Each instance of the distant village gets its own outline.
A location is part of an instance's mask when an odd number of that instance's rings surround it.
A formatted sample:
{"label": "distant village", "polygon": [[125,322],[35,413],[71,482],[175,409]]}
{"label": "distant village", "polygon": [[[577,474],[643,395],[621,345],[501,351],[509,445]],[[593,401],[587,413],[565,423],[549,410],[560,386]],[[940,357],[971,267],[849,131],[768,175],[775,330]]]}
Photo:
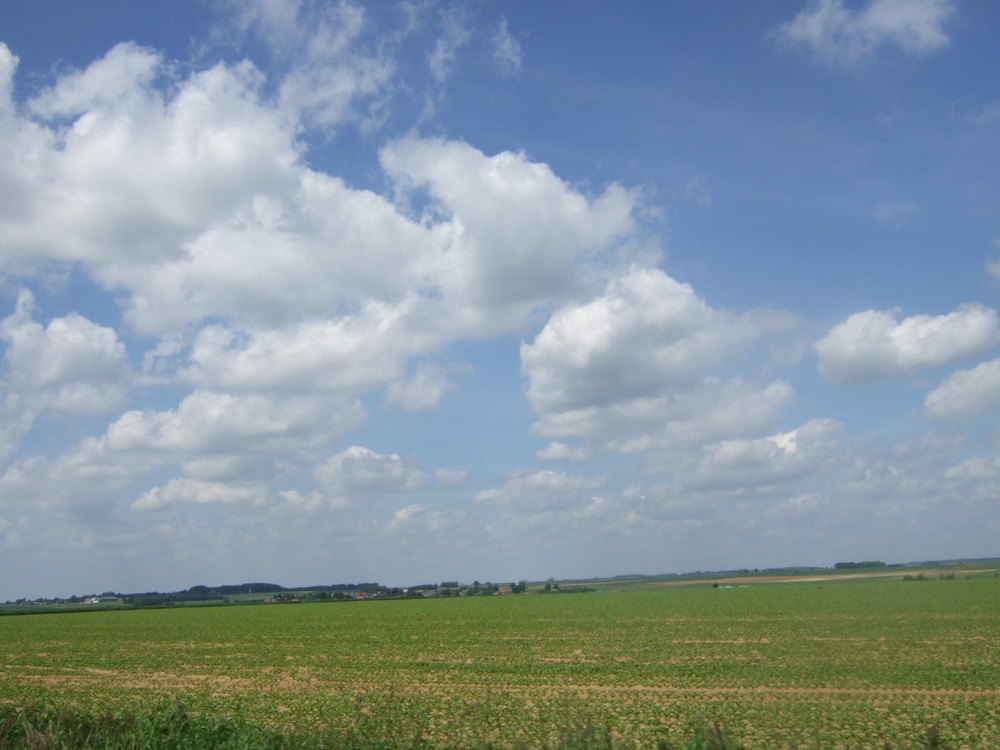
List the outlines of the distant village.
{"label": "distant village", "polygon": [[[449,581],[404,588],[383,586],[377,583],[339,584],[292,588],[263,582],[234,585],[210,586],[198,585],[186,590],[166,593],[150,592],[127,594],[108,592],[98,595],[74,596],[59,598],[20,599],[7,605],[40,606],[77,605],[82,607],[94,605],[116,605],[136,607],[151,607],[190,604],[231,604],[308,602],[479,596],[500,596],[522,594],[530,589],[526,581],[499,584],[475,581],[471,584]],[[561,584],[550,582],[531,585],[531,593],[581,593],[595,590],[586,586]]]}

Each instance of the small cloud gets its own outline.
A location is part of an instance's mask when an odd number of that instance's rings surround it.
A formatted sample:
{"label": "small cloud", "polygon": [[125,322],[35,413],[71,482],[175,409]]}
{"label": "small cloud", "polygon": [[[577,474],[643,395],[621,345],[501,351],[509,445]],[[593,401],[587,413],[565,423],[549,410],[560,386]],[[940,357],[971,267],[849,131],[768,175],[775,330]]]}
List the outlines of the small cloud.
{"label": "small cloud", "polygon": [[208,482],[187,478],[176,478],[169,481],[162,487],[155,487],[145,492],[131,504],[131,508],[137,510],[154,510],[167,506],[181,503],[190,504],[212,505],[241,503],[246,504],[263,505],[267,498],[266,487],[255,482],[235,483]]}
{"label": "small cloud", "polygon": [[440,486],[453,486],[465,482],[468,476],[468,472],[464,470],[455,470],[437,469],[434,473],[435,482]]}
{"label": "small cloud", "polygon": [[948,420],[957,420],[971,418],[1000,409],[1000,358],[980,364],[970,370],[960,370],[953,373],[939,386],[928,394],[925,399],[925,408],[928,414],[937,419]]}
{"label": "small cloud", "polygon": [[471,369],[468,365],[456,364],[446,367],[432,363],[422,363],[415,371],[408,380],[391,383],[386,396],[386,405],[397,405],[408,411],[424,411],[435,407],[447,393],[452,390],[453,384],[449,378],[449,374],[467,374]]}
{"label": "small cloud", "polygon": [[958,435],[944,436],[932,430],[923,435],[907,439],[893,446],[893,453],[898,458],[910,456],[922,456],[938,454],[960,447],[968,442],[968,435]]}
{"label": "small cloud", "polygon": [[683,197],[694,202],[700,208],[705,209],[710,208],[713,202],[713,195],[705,179],[700,176],[695,176],[687,184],[683,192]]}
{"label": "small cloud", "polygon": [[913,213],[917,210],[917,205],[911,202],[906,203],[888,204],[879,205],[876,211],[876,218],[881,221],[891,221],[901,219]]}
{"label": "small cloud", "polygon": [[991,261],[987,262],[987,269],[990,274],[996,279],[1000,282],[1000,260],[995,261]]}
{"label": "small cloud", "polygon": [[511,35],[506,18],[502,18],[499,28],[494,38],[494,58],[501,72],[505,74],[515,74],[521,71],[523,55],[520,43]]}
{"label": "small cloud", "polygon": [[427,476],[414,463],[396,454],[385,455],[361,446],[353,446],[333,456],[315,469],[317,483],[331,496],[351,499],[380,497],[387,494],[408,492],[426,485]]}
{"label": "small cloud", "polygon": [[225,4],[224,25],[216,33],[229,39],[255,38],[268,50],[281,76],[279,100],[287,113],[322,128],[332,128],[348,121],[358,121],[364,128],[378,125],[380,110],[386,99],[396,66],[381,50],[373,54],[366,51],[362,40],[367,25],[365,9],[356,3],[274,2],[267,0],[242,0]]}
{"label": "small cloud", "polygon": [[970,119],[974,124],[982,126],[988,126],[1000,123],[1000,101],[993,101],[985,104],[972,113]]}
{"label": "small cloud", "polygon": [[937,367],[977,355],[994,347],[1000,340],[1000,319],[996,311],[979,304],[965,304],[945,316],[915,315],[898,321],[894,312],[869,310],[854,314],[832,328],[826,336],[815,344],[814,348],[820,359],[820,372],[831,380],[844,384],[860,384],[887,377],[912,373],[921,369]]}
{"label": "small cloud", "polygon": [[396,511],[386,525],[385,529],[391,535],[397,537],[416,537],[425,542],[432,537],[438,542],[443,539],[466,538],[475,533],[475,528],[464,510],[428,507],[417,502]]}
{"label": "small cloud", "polygon": [[465,26],[461,17],[457,14],[445,15],[443,21],[444,31],[437,41],[429,59],[429,66],[434,79],[440,84],[444,84],[450,76],[459,51],[471,38],[471,32]]}
{"label": "small cloud", "polygon": [[483,490],[474,497],[477,503],[501,506],[506,508],[539,511],[563,510],[577,508],[590,502],[593,491],[607,482],[604,477],[575,476],[553,471],[544,470],[528,474],[524,471],[515,471],[510,474],[502,487]]}
{"label": "small cloud", "polygon": [[771,37],[794,46],[806,48],[822,62],[835,67],[858,68],[868,62],[884,46],[894,46],[912,56],[923,56],[947,46],[951,40],[943,30],[944,24],[955,10],[952,0],[872,0],[865,6],[855,10],[845,6],[844,0],[815,0],[792,20],[775,28],[771,33]]}
{"label": "small cloud", "polygon": [[583,447],[579,447],[573,448],[561,442],[551,442],[545,449],[541,450],[536,453],[537,458],[544,460],[558,460],[585,461],[592,457],[592,451]]}
{"label": "small cloud", "polygon": [[961,480],[994,480],[1000,478],[1000,457],[995,456],[990,458],[973,458],[947,468],[944,473],[947,478]]}
{"label": "small cloud", "polygon": [[789,498],[773,506],[767,510],[767,515],[772,517],[781,518],[815,512],[821,509],[823,504],[823,497],[815,493],[808,493]]}

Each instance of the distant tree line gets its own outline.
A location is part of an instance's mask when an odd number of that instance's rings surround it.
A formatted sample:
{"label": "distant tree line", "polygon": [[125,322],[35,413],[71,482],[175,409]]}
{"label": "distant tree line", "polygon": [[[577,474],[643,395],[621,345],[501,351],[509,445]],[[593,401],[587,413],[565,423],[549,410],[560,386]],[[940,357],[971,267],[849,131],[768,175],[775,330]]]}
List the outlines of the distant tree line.
{"label": "distant tree line", "polygon": [[[481,583],[461,584],[455,580],[438,584],[427,584],[405,588],[384,586],[376,582],[360,583],[346,583],[289,588],[274,583],[258,582],[217,586],[197,585],[185,590],[170,592],[155,591],[126,594],[106,592],[100,597],[113,597],[123,604],[139,607],[156,607],[188,603],[231,602],[249,599],[259,601],[331,601],[376,598],[408,598],[497,595],[501,593],[523,593],[527,587],[524,582],[505,584]],[[16,604],[84,604],[93,596],[73,596],[66,598],[18,600]]]}
{"label": "distant tree line", "polygon": [[545,594],[556,593],[585,593],[597,591],[593,587],[577,585],[569,586],[560,586],[558,583],[546,582],[539,593]]}
{"label": "distant tree line", "polygon": [[122,596],[124,603],[140,606],[154,606],[190,602],[216,601],[233,597],[269,594],[275,599],[292,599],[301,592],[305,592],[310,598],[323,599],[353,599],[359,594],[372,594],[385,591],[385,587],[377,583],[350,583],[312,586],[290,589],[277,584],[261,582],[212,586],[198,585],[182,591],[166,593],[150,592]]}
{"label": "distant tree line", "polygon": [[887,564],[883,561],[860,561],[858,562],[837,562],[834,567],[836,570],[847,569],[872,568],[887,567]]}

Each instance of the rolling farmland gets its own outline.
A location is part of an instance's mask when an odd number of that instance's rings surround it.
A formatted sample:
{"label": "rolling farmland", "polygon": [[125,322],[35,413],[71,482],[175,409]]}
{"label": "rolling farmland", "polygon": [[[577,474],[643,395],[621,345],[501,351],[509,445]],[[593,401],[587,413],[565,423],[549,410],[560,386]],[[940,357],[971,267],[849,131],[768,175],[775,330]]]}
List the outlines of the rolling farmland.
{"label": "rolling farmland", "polygon": [[913,747],[936,725],[945,747],[1000,748],[1000,578],[973,579],[678,588],[578,595],[536,595],[346,603],[185,608],[0,617],[0,701],[9,705],[70,705],[87,712],[148,710],[179,699],[191,713],[240,717],[264,727],[299,733],[329,728],[358,729],[391,739],[421,735],[434,744],[543,742],[574,723],[606,726],[623,741],[651,744],[660,737],[680,744],[698,719],[720,722],[747,747]]}

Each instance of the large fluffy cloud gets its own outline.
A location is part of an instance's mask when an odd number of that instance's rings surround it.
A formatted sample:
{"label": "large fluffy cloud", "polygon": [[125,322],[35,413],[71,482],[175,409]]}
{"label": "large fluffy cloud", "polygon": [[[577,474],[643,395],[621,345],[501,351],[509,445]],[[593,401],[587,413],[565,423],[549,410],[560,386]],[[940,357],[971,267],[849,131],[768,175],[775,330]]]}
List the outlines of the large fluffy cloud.
{"label": "large fluffy cloud", "polygon": [[363,390],[401,376],[405,359],[420,352],[430,344],[419,332],[410,331],[401,310],[372,303],[366,306],[365,314],[348,315],[335,319],[312,320],[294,326],[252,333],[235,331],[221,325],[207,326],[198,333],[191,348],[187,365],[179,374],[181,380],[203,387],[213,387],[245,391],[294,391]]}
{"label": "large fluffy cloud", "polygon": [[[9,156],[0,167],[0,185],[18,187],[18,210],[3,213],[3,258],[7,270],[21,270],[43,261],[80,262],[106,287],[125,292],[128,320],[143,333],[162,334],[214,315],[260,325],[297,318],[305,311],[322,316],[361,299],[398,299],[419,281],[407,275],[410,259],[420,260],[431,250],[424,229],[400,216],[385,200],[369,192],[348,189],[340,180],[311,170],[302,163],[297,121],[285,110],[262,97],[263,75],[249,63],[228,66],[222,63],[177,81],[165,90],[155,84],[170,68],[157,53],[124,43],[87,68],[64,76],[29,102],[25,116],[8,116],[0,123]],[[8,75],[15,58],[6,52]]]}
{"label": "large fluffy cloud", "polygon": [[188,475],[207,480],[234,480],[247,477],[270,478],[282,469],[300,467],[318,458],[318,452],[332,439],[358,424],[363,416],[360,405],[351,398],[293,395],[273,397],[256,394],[234,394],[212,391],[196,390],[184,398],[177,409],[162,411],[129,411],[113,423],[98,444],[101,450],[126,455],[147,455],[152,460],[165,463],[178,462]]}
{"label": "large fluffy cloud", "polygon": [[911,373],[924,368],[939,366],[983,353],[1000,342],[1000,319],[995,311],[980,304],[966,304],[949,314],[937,316],[918,315],[898,321],[892,312],[869,310],[855,314],[833,327],[825,337],[816,343],[815,349],[820,359],[820,372],[835,381],[848,384],[858,384],[889,376]]}
{"label": "large fluffy cloud", "polygon": [[528,398],[540,411],[567,410],[655,396],[666,390],[683,390],[700,381],[705,372],[722,363],[733,346],[760,332],[764,320],[735,316],[713,309],[700,299],[689,285],[678,282],[658,269],[633,268],[629,273],[609,283],[603,295],[586,304],[567,306],[556,312],[531,344],[522,346],[522,360],[529,379]]}
{"label": "large fluffy cloud", "polygon": [[447,222],[449,241],[434,273],[441,293],[468,306],[466,315],[481,307],[492,313],[562,299],[574,292],[580,280],[579,262],[611,247],[632,232],[637,196],[614,184],[596,198],[587,198],[557,177],[546,165],[530,161],[524,154],[504,152],[489,158],[468,144],[444,141],[405,139],[388,146],[382,153],[382,164],[405,190],[427,189],[432,203],[425,207],[425,219],[439,218]]}
{"label": "large fluffy cloud", "polygon": [[28,290],[21,290],[14,314],[0,321],[0,338],[7,342],[5,358],[8,399],[15,399],[22,408],[36,411],[49,410],[98,415],[122,403],[131,378],[125,347],[113,329],[99,325],[77,314],[52,319],[45,326],[33,320],[34,298]]}
{"label": "large fluffy cloud", "polygon": [[239,209],[208,225],[179,248],[180,254],[157,265],[155,276],[138,285],[138,279],[124,279],[133,290],[128,316],[138,327],[151,332],[175,331],[186,323],[221,314],[241,325],[276,327],[306,317],[331,317],[369,302],[399,303],[425,282],[425,263],[437,250],[434,233],[402,217],[384,199],[369,192],[350,189],[342,181],[301,168],[296,171],[294,183],[270,186],[271,192],[251,194]]}
{"label": "large fluffy cloud", "polygon": [[254,196],[288,184],[291,166],[299,156],[291,128],[276,110],[263,104],[257,94],[263,78],[248,62],[232,67],[221,64],[181,81],[172,95],[165,95],[152,79],[166,66],[158,55],[133,44],[122,44],[84,70],[63,77],[28,103],[27,110],[35,119],[15,118],[4,123],[4,136],[17,157],[5,161],[1,181],[20,185],[26,192],[20,212],[5,217],[3,248],[7,261],[24,259],[84,262],[105,285],[136,288],[151,264],[179,257],[184,242],[219,217],[226,216]]}
{"label": "large fluffy cloud", "polygon": [[658,269],[636,267],[608,283],[603,294],[587,303],[567,305],[557,311],[532,342],[521,345],[522,367],[528,378],[527,396],[541,417],[535,428],[538,433],[552,438],[581,438],[626,451],[694,445],[703,441],[758,434],[774,425],[777,409],[791,398],[791,387],[779,381],[759,387],[736,378],[723,378],[718,375],[750,349],[761,337],[791,328],[795,322],[787,315],[759,311],[740,315],[712,308],[699,298],[689,285],[678,282]]}

